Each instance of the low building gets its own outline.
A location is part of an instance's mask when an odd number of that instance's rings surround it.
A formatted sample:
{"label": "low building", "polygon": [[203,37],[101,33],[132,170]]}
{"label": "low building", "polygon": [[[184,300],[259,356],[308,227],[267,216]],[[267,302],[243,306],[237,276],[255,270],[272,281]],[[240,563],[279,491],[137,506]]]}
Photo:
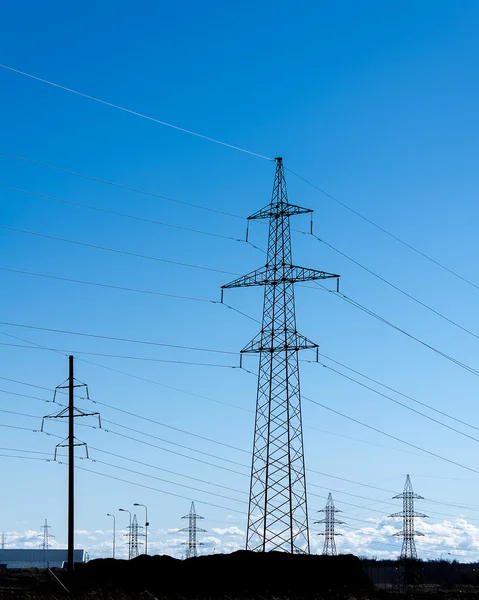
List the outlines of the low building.
{"label": "low building", "polygon": [[[40,549],[0,549],[0,569],[16,569],[39,568],[51,568],[55,567],[62,568],[68,559],[67,553],[67,549],[50,549],[46,550]],[[86,552],[82,549],[76,549],[74,552],[74,563],[82,563],[86,562]]]}

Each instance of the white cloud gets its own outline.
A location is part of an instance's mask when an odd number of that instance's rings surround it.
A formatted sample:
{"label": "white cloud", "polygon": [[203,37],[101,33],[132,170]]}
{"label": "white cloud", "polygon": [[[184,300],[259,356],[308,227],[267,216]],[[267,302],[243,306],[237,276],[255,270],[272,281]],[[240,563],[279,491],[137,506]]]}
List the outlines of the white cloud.
{"label": "white cloud", "polygon": [[227,528],[212,528],[212,532],[218,535],[231,535],[235,536],[239,535],[241,536],[245,536],[245,532],[240,529],[236,526],[231,526]]}

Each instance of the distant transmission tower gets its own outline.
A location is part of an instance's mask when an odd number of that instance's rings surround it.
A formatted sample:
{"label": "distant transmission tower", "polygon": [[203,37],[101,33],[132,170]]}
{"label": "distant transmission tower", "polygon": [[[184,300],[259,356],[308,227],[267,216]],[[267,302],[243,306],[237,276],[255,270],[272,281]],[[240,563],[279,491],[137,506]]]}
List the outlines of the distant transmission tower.
{"label": "distant transmission tower", "polygon": [[43,531],[42,538],[43,538],[41,546],[43,553],[43,560],[44,568],[48,568],[47,552],[50,548],[49,539],[56,537],[49,533],[50,527],[47,522],[46,517],[44,524],[41,528]]}
{"label": "distant transmission tower", "polygon": [[335,514],[342,511],[335,508],[331,493],[329,493],[327,502],[325,508],[318,512],[325,512],[325,518],[315,523],[320,524],[325,524],[325,532],[318,535],[325,535],[324,545],[322,554],[325,555],[336,556],[337,554],[335,539],[335,536],[342,535],[335,532],[335,525],[343,524],[345,523],[336,519]]}
{"label": "distant transmission tower", "polygon": [[264,286],[263,318],[261,331],[241,352],[259,353],[259,368],[247,535],[247,549],[257,551],[279,550],[294,553],[309,553],[309,539],[301,409],[298,351],[304,349],[317,349],[317,345],[296,331],[294,283],[340,277],[326,272],[294,266],[292,260],[290,228],[290,217],[313,211],[288,203],[282,158],[277,158],[275,178],[271,203],[247,219],[269,219],[269,231],[267,257],[265,266],[222,287],[222,291],[229,288],[256,286]]}
{"label": "distant transmission tower", "polygon": [[403,517],[403,529],[394,535],[403,537],[403,543],[400,557],[402,560],[409,559],[417,560],[417,554],[414,536],[423,536],[423,534],[415,531],[414,523],[414,519],[418,517],[425,518],[428,516],[414,511],[414,500],[424,499],[423,497],[413,492],[412,484],[408,473],[406,479],[403,493],[393,497],[393,499],[403,499],[403,511],[390,515],[390,517]]}
{"label": "distant transmission tower", "polygon": [[180,532],[188,532],[188,541],[182,543],[187,546],[186,554],[186,558],[191,558],[197,556],[197,546],[204,544],[197,541],[197,532],[205,532],[206,530],[197,527],[197,519],[203,519],[203,517],[197,514],[196,515],[194,502],[192,501],[189,514],[182,517],[182,519],[188,519],[189,521],[188,527],[180,530]]}
{"label": "distant transmission tower", "polygon": [[139,530],[143,526],[139,526],[138,523],[136,514],[134,514],[131,526],[131,530],[130,530],[128,535],[131,536],[129,541],[131,550],[131,555],[130,553],[131,558],[136,558],[139,554],[139,544],[142,543],[138,539],[140,535]]}
{"label": "distant transmission tower", "polygon": [[5,549],[6,544],[5,537],[5,532],[2,532],[1,540],[0,545],[0,547],[2,550]]}

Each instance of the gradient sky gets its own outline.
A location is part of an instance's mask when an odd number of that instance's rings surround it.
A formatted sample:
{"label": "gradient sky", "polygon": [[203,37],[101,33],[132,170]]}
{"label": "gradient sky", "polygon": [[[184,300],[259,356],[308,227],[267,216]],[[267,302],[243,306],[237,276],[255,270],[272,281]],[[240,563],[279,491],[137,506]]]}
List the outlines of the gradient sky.
{"label": "gradient sky", "polygon": [[[192,498],[204,520],[204,552],[243,548],[256,377],[237,368],[238,356],[119,342],[6,326],[4,322],[185,346],[238,352],[257,332],[259,324],[219,304],[104,288],[22,274],[8,269],[216,301],[222,284],[263,264],[265,255],[243,241],[246,220],[121,189],[0,155],[0,185],[233,238],[226,239],[112,215],[0,187],[1,225],[223,271],[207,271],[90,248],[0,228],[0,343],[0,354],[0,376],[23,383],[0,379],[2,439],[0,461],[4,491],[0,500],[0,527],[11,544],[37,545],[36,533],[47,517],[58,546],[66,544],[66,467],[39,459],[51,458],[66,429],[59,421],[46,424],[50,437],[38,432],[43,415],[55,413],[51,390],[67,378],[67,353],[77,354],[77,379],[88,383],[91,398],[108,406],[77,399],[80,409],[101,411],[104,431],[78,426],[78,438],[89,443],[91,461],[78,461],[77,488],[77,543],[98,557],[109,553],[111,521],[105,514],[115,512],[119,530],[128,522],[116,509],[140,502],[149,506],[150,549],[181,556],[180,533]],[[479,94],[478,3],[473,1],[373,2],[176,2],[18,2],[0,8],[0,63],[268,157],[284,156],[285,166],[436,260],[479,286],[477,255]],[[120,111],[0,68],[0,151],[243,217],[269,203],[275,164]],[[390,497],[402,491],[405,475],[410,472],[415,490],[426,498],[418,509],[428,514],[418,546],[421,557],[435,557],[447,552],[463,559],[479,559],[479,474],[432,457],[305,401],[303,405],[306,461],[309,486],[309,507],[314,552],[322,545],[315,522],[330,490],[346,524],[337,548],[375,556],[396,556],[401,541],[390,536],[400,524],[384,518],[402,507]],[[341,274],[341,291],[427,343],[474,368],[478,361],[478,290],[403,246],[287,171],[290,201],[314,209],[316,235],[474,334],[466,333],[410,300],[309,235],[293,234],[294,263]],[[477,377],[323,290],[297,288],[298,331],[319,343],[323,354],[478,428]],[[476,470],[477,443],[390,402],[323,367],[305,362],[302,366],[303,395],[411,443]],[[262,289],[228,290],[225,302],[255,319],[261,319]],[[85,355],[81,352],[227,365],[222,368]],[[476,438],[476,432],[386,390],[389,395]],[[255,222],[249,240],[264,249],[267,229]],[[308,218],[298,216],[291,226],[308,232]],[[233,449],[167,427],[175,427],[240,449]],[[246,357],[243,366],[256,373],[257,358]],[[109,407],[116,407],[164,424],[148,422]],[[32,343],[62,352],[32,349]],[[118,532],[118,552],[127,552]]]}

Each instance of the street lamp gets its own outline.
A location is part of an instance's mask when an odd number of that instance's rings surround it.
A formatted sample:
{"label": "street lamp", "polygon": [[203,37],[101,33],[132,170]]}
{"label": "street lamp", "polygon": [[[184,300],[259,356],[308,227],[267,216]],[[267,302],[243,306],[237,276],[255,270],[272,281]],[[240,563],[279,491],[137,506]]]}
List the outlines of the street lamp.
{"label": "street lamp", "polygon": [[441,553],[440,555],[440,559],[442,562],[442,557],[444,554],[449,555],[451,555],[451,553],[449,552],[445,553]]}
{"label": "street lamp", "polygon": [[149,524],[148,519],[148,510],[146,505],[138,503],[134,503],[134,506],[140,506],[145,508],[145,555],[148,555],[148,528]]}
{"label": "street lamp", "polygon": [[132,559],[131,558],[131,544],[132,524],[132,512],[127,509],[120,508],[119,511],[126,512],[130,513],[129,514],[130,520],[129,530],[128,541],[128,551],[129,555],[128,560]]}
{"label": "street lamp", "polygon": [[115,556],[115,550],[116,530],[116,520],[115,515],[108,513],[107,512],[107,516],[109,516],[113,518],[113,532],[112,551],[112,557],[114,560]]}

